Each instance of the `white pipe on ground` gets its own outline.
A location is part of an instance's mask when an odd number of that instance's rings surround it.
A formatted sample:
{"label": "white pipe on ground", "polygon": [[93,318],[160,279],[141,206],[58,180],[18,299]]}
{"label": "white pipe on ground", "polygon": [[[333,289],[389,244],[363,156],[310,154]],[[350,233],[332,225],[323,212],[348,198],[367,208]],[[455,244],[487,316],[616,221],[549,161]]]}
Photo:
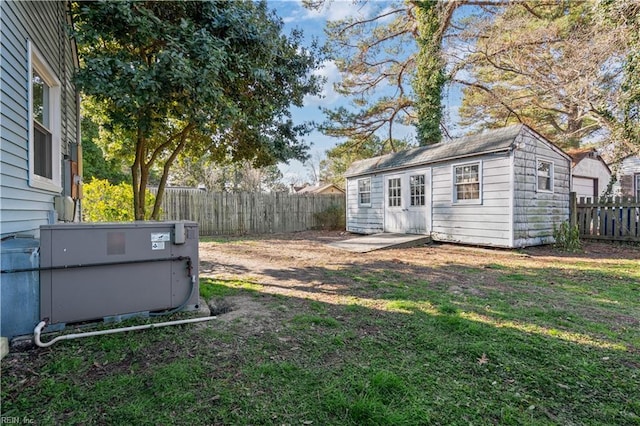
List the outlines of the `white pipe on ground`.
{"label": "white pipe on ground", "polygon": [[209,316],[207,317],[203,317],[180,320],[157,323],[126,327],[114,329],[94,331],[93,332],[77,333],[59,336],[48,342],[42,342],[40,339],[41,334],[46,325],[46,321],[42,321],[34,328],[34,340],[37,346],[42,347],[48,347],[61,340],[68,340],[80,338],[130,331],[149,329],[183,324],[207,321],[218,318],[215,316]]}

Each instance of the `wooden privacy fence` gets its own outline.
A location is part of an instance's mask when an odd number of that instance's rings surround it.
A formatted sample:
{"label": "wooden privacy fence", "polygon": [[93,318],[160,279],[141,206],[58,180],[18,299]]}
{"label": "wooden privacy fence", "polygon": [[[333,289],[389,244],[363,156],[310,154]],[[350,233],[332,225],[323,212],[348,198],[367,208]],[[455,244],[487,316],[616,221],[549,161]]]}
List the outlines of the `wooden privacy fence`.
{"label": "wooden privacy fence", "polygon": [[598,239],[624,241],[640,241],[640,200],[620,197],[595,200],[582,197],[578,200],[575,193],[571,193],[571,225],[577,224],[579,230],[580,238],[589,239]]}
{"label": "wooden privacy fence", "polygon": [[344,194],[320,195],[295,195],[284,193],[215,193],[193,190],[169,190],[164,193],[162,204],[162,220],[188,220],[198,222],[200,235],[222,235],[294,232],[317,228],[321,225],[316,214],[325,212],[330,208],[345,215],[345,198]]}

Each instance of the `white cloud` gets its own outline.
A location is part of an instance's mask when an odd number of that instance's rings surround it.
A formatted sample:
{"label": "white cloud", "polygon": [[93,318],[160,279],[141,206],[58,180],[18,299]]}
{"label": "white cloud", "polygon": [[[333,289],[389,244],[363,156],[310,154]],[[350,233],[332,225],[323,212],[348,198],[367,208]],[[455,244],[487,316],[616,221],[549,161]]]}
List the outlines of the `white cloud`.
{"label": "white cloud", "polygon": [[[304,15],[299,17],[299,19],[312,19],[333,20],[339,20],[351,17],[362,16],[367,17],[371,15],[373,9],[369,2],[363,3],[350,0],[326,0],[325,4],[318,10],[303,9],[307,12]],[[300,7],[303,8],[301,1],[298,0]]]}

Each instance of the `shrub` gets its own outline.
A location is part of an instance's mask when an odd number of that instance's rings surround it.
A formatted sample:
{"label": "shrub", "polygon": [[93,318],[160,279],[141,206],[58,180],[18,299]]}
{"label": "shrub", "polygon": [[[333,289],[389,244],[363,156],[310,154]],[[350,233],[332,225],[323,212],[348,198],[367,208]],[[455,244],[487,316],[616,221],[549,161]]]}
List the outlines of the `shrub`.
{"label": "shrub", "polygon": [[[92,179],[90,182],[83,185],[83,220],[90,222],[116,222],[131,221],[135,220],[133,208],[133,192],[131,184],[123,183],[116,185],[111,185],[107,179]],[[152,208],[155,198],[148,190],[145,198],[148,215]]]}
{"label": "shrub", "polygon": [[579,237],[579,230],[577,225],[571,226],[567,221],[561,223],[558,228],[554,223],[553,232],[553,236],[555,240],[554,247],[560,250],[574,252],[581,249],[581,243]]}
{"label": "shrub", "polygon": [[344,208],[335,204],[333,204],[323,211],[318,213],[314,213],[314,217],[316,222],[316,228],[326,230],[341,230],[345,229],[345,215]]}

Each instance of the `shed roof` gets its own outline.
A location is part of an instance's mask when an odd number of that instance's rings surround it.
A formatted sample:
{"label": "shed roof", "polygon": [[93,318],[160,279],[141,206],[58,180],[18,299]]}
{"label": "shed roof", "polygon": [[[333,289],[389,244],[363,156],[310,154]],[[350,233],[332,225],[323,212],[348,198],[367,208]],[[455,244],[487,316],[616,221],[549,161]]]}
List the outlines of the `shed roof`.
{"label": "shed roof", "polygon": [[574,169],[584,158],[590,158],[602,162],[606,169],[610,172],[610,168],[603,159],[595,148],[587,147],[589,148],[581,148],[569,150],[565,151],[571,157],[572,163],[571,165]]}
{"label": "shed roof", "polygon": [[344,176],[350,177],[382,171],[403,168],[478,155],[487,153],[507,151],[511,149],[513,143],[516,138],[526,126],[520,124],[498,129],[488,130],[478,134],[459,138],[450,141],[389,154],[368,159],[360,160],[352,163]]}

